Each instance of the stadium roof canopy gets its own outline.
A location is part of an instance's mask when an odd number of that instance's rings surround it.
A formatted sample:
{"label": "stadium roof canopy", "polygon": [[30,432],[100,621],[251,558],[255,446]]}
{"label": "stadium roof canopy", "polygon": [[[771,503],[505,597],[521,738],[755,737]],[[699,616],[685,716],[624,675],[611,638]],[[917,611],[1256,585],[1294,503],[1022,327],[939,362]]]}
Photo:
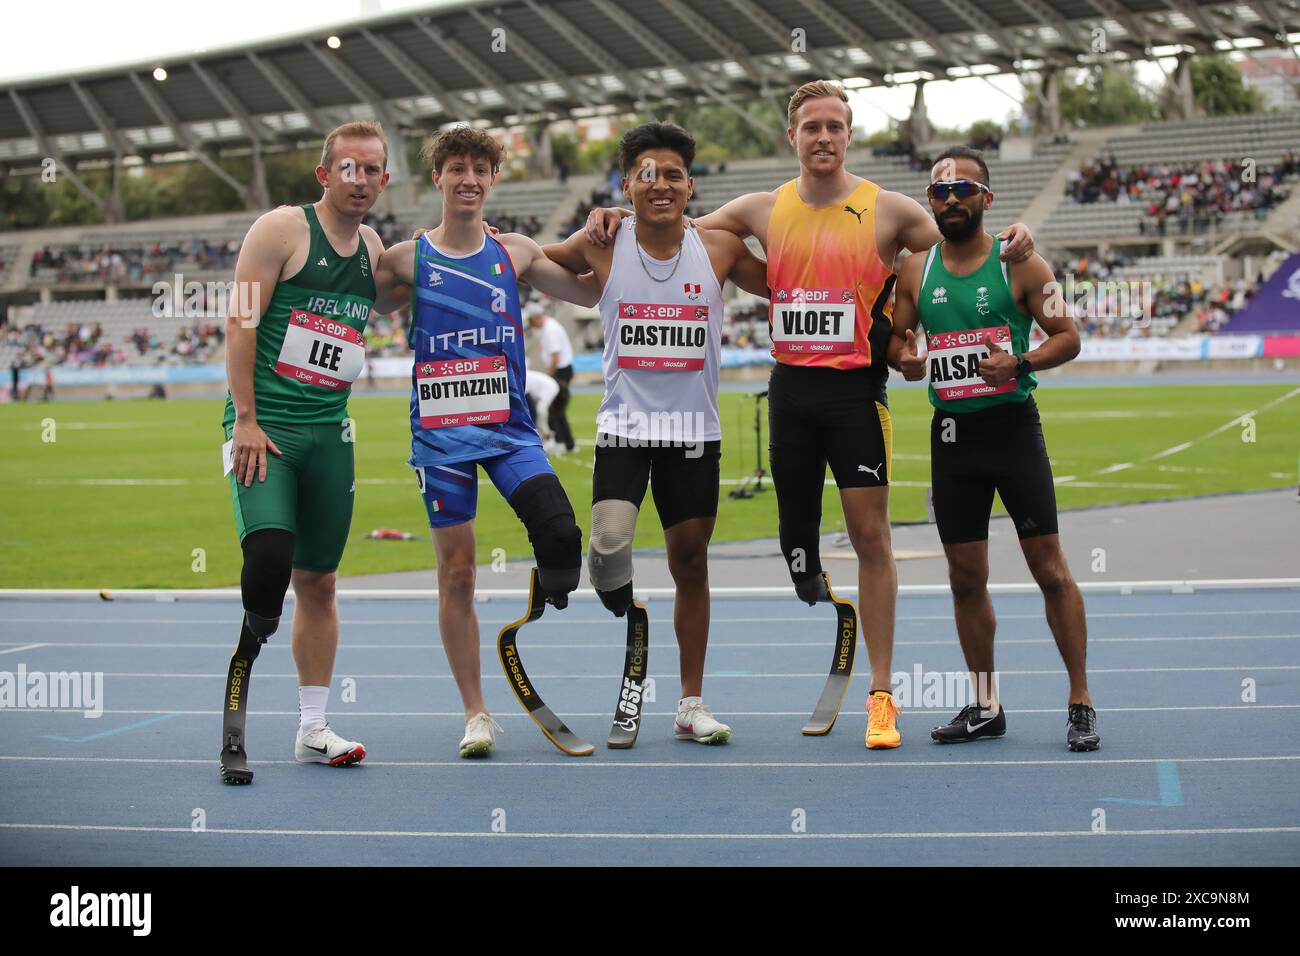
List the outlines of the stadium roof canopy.
{"label": "stadium roof canopy", "polygon": [[[1104,59],[1143,59],[1181,49],[1226,50],[1237,44],[1277,46],[1300,27],[1300,4],[1293,0],[908,0],[493,0],[435,5],[430,11],[385,15],[227,49],[9,84],[0,96],[0,167],[31,167],[52,156],[66,169],[78,161],[187,152],[211,164],[213,154],[267,150],[317,140],[341,120],[378,117],[389,130],[423,131],[457,119],[493,124],[651,108],[666,101],[743,103],[760,97],[779,105],[797,83],[822,76],[870,85],[1075,66]],[[156,67],[166,68],[165,81],[153,78]],[[326,44],[332,33],[342,42],[336,49]]]}

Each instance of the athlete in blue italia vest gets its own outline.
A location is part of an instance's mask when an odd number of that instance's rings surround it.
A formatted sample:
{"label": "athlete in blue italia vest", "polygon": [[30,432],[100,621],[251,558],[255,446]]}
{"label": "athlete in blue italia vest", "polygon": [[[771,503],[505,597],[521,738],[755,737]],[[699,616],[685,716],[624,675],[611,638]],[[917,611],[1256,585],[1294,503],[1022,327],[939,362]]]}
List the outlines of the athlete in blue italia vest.
{"label": "athlete in blue italia vest", "polygon": [[409,298],[412,314],[408,338],[414,353],[411,402],[412,464],[428,514],[437,560],[440,633],[464,704],[467,726],[460,756],[487,756],[493,750],[495,725],[483,700],[480,677],[479,629],[473,601],[476,564],[474,527],[479,465],[524,523],[536,557],[540,584],[548,603],[563,609],[580,578],[581,540],[573,509],[545,454],[525,400],[524,333],[517,284],[521,278],[544,293],[592,307],[601,294],[591,273],[581,278],[550,260],[536,240],[517,234],[486,235],[482,216],[484,203],[499,174],[503,150],[486,131],[457,126],[429,142],[424,154],[443,200],[443,222],[414,240],[398,243],[385,252],[376,271],[379,313],[393,310]]}

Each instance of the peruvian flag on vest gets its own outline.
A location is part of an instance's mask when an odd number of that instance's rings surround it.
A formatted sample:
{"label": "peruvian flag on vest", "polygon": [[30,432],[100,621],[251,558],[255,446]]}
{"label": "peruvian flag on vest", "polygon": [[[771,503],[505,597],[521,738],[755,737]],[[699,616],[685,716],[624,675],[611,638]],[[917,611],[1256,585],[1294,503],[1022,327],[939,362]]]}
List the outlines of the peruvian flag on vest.
{"label": "peruvian flag on vest", "polygon": [[701,284],[694,284],[687,282],[684,285],[684,292],[688,295],[692,293],[699,295],[701,292]]}

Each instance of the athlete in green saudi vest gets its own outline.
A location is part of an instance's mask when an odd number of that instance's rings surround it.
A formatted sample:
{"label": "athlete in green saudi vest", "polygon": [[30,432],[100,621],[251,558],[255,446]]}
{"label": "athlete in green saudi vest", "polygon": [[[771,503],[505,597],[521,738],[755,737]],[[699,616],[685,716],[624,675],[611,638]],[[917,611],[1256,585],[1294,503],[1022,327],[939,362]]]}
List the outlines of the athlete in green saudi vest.
{"label": "athlete in green saudi vest", "polygon": [[346,412],[350,387],[365,365],[364,331],[377,295],[373,272],[384,249],[376,232],[360,223],[387,184],[387,144],[377,123],[350,123],[329,135],[316,176],[324,191],[318,203],[275,209],[256,220],[242,244],[235,275],[238,294],[227,320],[228,397],[224,417],[223,466],[229,482],[244,559],[241,578],[244,618],[236,651],[232,655],[223,707],[221,774],[226,783],[251,783],[244,741],[250,671],[260,647],[277,629],[287,588],[292,582],[296,599],[291,644],[298,672],[300,725],[294,751],[298,761],[347,765],[365,758],[364,746],[336,735],[324,719],[339,631],[334,583],[351,522],[354,486],[353,428]]}
{"label": "athlete in green saudi vest", "polygon": [[[1086,621],[1082,598],[1061,549],[1052,474],[1033,392],[1037,384],[1034,372],[1062,365],[1079,354],[1079,337],[1049,266],[1038,254],[1015,266],[999,261],[999,242],[982,230],[983,213],[993,202],[987,166],[979,152],[960,146],[942,153],[934,168],[928,193],[931,209],[944,240],[926,253],[911,256],[899,270],[889,360],[911,382],[930,376],[929,397],[935,409],[931,438],[932,489],[935,518],[948,562],[957,628],[965,659],[976,685],[970,702],[949,724],[933,729],[932,739],[945,744],[1005,735],[1007,718],[999,700],[994,661],[995,616],[988,592],[988,528],[994,492],[998,493],[1015,526],[1026,561],[1044,596],[1048,622],[1069,675],[1067,746],[1075,751],[1094,750],[1100,743],[1086,677]],[[1035,320],[1048,336],[1036,349],[1029,350],[1029,331]],[[919,355],[914,331],[923,326],[927,353]]]}

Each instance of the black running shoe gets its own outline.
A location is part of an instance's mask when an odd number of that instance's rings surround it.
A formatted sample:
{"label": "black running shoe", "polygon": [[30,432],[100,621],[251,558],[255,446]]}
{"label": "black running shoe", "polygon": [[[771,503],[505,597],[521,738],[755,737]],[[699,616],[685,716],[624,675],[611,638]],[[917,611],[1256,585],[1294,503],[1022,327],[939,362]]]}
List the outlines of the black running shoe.
{"label": "black running shoe", "polygon": [[1077,752],[1097,750],[1100,745],[1100,738],[1096,730],[1097,719],[1095,710],[1090,706],[1083,704],[1070,704],[1068,710],[1067,737],[1068,750]]}
{"label": "black running shoe", "polygon": [[932,739],[941,743],[961,743],[979,739],[1002,737],[1006,732],[1005,709],[1000,707],[996,716],[989,716],[987,711],[975,703],[962,709],[948,724],[933,728],[931,735]]}

